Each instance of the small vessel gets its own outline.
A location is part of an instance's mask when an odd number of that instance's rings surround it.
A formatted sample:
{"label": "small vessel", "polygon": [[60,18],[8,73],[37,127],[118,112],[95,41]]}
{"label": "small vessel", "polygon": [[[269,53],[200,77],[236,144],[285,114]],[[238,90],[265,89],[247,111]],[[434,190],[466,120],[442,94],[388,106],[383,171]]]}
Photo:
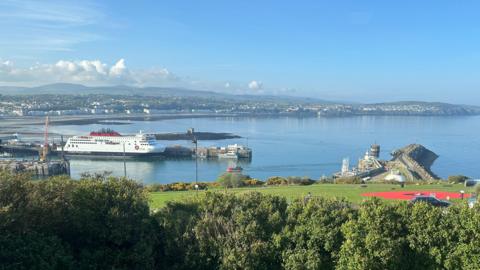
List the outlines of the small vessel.
{"label": "small vessel", "polygon": [[243,169],[242,167],[238,165],[236,160],[232,160],[228,162],[228,166],[226,170],[226,172],[231,173],[242,173]]}
{"label": "small vessel", "polygon": [[234,166],[236,167],[228,167],[226,171],[230,173],[241,173],[243,170],[243,168],[239,166]]}
{"label": "small vessel", "polygon": [[243,169],[240,165],[239,167],[236,161],[231,161],[228,166],[226,172],[231,173],[240,173],[244,170]]}
{"label": "small vessel", "polygon": [[75,136],[68,139],[63,148],[57,146],[57,151],[63,151],[66,156],[101,156],[108,157],[119,156],[138,157],[162,155],[165,151],[165,147],[158,143],[154,135],[140,132],[134,135],[122,135],[115,131],[108,129],[103,129],[99,131],[92,132],[87,136]]}
{"label": "small vessel", "polygon": [[238,155],[236,151],[229,151],[225,153],[222,153],[218,154],[218,158],[227,159],[238,159]]}

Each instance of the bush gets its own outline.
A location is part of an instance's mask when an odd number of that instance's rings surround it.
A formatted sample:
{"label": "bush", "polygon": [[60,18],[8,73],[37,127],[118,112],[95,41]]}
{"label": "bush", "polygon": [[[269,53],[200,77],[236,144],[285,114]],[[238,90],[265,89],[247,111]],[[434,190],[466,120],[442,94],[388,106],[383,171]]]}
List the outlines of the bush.
{"label": "bush", "polygon": [[276,241],[277,248],[281,251],[282,264],[285,269],[334,269],[338,259],[338,255],[344,239],[341,229],[342,225],[354,217],[355,212],[349,203],[343,200],[317,198],[319,197],[313,197],[305,204],[304,200],[297,200],[288,206],[288,214],[287,223],[282,233],[277,236]]}
{"label": "bush", "polygon": [[309,178],[305,176],[306,177],[301,177],[291,176],[286,178],[277,176],[267,178],[266,185],[310,185],[316,183],[316,181]]}
{"label": "bush", "polygon": [[240,195],[207,192],[204,196],[181,202],[168,203],[166,207],[154,215],[165,230],[165,268],[170,269],[279,269],[281,264],[273,242],[274,236],[280,233],[285,224],[287,203],[285,199],[275,196],[264,195],[257,192],[252,192]]}
{"label": "bush", "polygon": [[[144,187],[136,182],[128,179],[97,175],[92,178],[85,177],[77,181],[62,176],[40,181],[31,181],[29,175],[11,175],[0,170],[0,269],[480,269],[480,233],[480,205],[471,209],[464,203],[442,209],[423,204],[387,203],[375,198],[364,201],[361,205],[355,206],[343,200],[312,197],[297,199],[288,205],[284,197],[266,195],[256,192],[239,193],[229,192],[202,192],[180,202],[171,202],[154,213],[149,210],[147,191],[161,188],[192,189],[192,183],[177,183]],[[271,183],[301,183],[305,178],[271,178]],[[242,184],[261,185],[261,181],[247,178],[242,180]]]}
{"label": "bush", "polygon": [[286,185],[288,184],[288,180],[285,178],[277,176],[275,176],[267,179],[266,184],[269,185]]}
{"label": "bush", "polygon": [[0,235],[0,255],[1,269],[30,269],[34,266],[35,269],[56,269],[60,270],[67,269],[74,269],[74,262],[70,251],[57,236],[47,236],[35,233],[29,233],[27,234],[4,234]]}
{"label": "bush", "polygon": [[385,204],[378,199],[375,198],[362,203],[358,212],[358,218],[350,220],[341,227],[345,238],[339,254],[337,269],[401,269],[403,265],[405,269],[409,269],[408,245],[406,239],[407,231],[404,217],[401,212],[398,205]]}
{"label": "bush", "polygon": [[322,177],[317,181],[315,182],[318,184],[330,184],[334,183],[334,179],[331,177]]}
{"label": "bush", "polygon": [[[175,183],[163,184],[151,184],[145,187],[146,192],[157,192],[176,191],[180,191],[195,190],[195,183],[177,182],[173,182]],[[209,188],[207,187],[212,187],[219,186],[215,183],[198,182],[197,184],[199,190],[205,190]]]}
{"label": "bush", "polygon": [[316,181],[311,179],[310,178],[305,176],[306,177],[295,177],[289,176],[291,177],[287,177],[287,180],[288,184],[293,185],[311,185],[315,183],[316,183]]}
{"label": "bush", "polygon": [[249,179],[249,176],[244,175],[240,173],[231,173],[227,172],[223,174],[217,179],[217,182],[226,188],[235,188],[239,187],[244,186],[244,181]]}
{"label": "bush", "polygon": [[[11,262],[19,266],[34,263],[27,268],[42,269],[61,269],[73,264],[75,269],[135,268],[152,269],[161,255],[158,245],[161,232],[155,220],[151,217],[147,197],[142,186],[134,181],[122,178],[102,177],[91,179],[86,178],[76,181],[61,176],[41,181],[29,181],[21,175],[10,175],[0,174],[0,229],[2,233],[0,253],[1,262],[8,257]],[[12,255],[11,250],[16,250],[16,256]]]}
{"label": "bush", "polygon": [[243,180],[244,187],[245,186],[261,186],[265,185],[265,182],[262,181],[258,179],[245,179],[247,180]]}
{"label": "bush", "polygon": [[354,176],[352,177],[344,177],[336,178],[334,182],[336,183],[334,184],[362,184],[363,182],[363,181],[360,177]]}
{"label": "bush", "polygon": [[457,175],[453,176],[449,176],[447,180],[448,182],[453,183],[464,183],[467,179],[468,181],[469,177],[462,175]]}

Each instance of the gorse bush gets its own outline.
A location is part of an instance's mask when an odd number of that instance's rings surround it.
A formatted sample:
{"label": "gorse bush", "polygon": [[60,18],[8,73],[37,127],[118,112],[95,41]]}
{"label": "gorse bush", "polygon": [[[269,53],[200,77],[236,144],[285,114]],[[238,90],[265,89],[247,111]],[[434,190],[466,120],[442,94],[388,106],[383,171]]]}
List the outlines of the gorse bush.
{"label": "gorse bush", "polygon": [[[163,184],[151,184],[145,187],[145,190],[149,192],[155,192],[176,191],[182,191],[195,190],[195,183],[179,182],[173,182],[175,183]],[[206,189],[219,186],[219,184],[214,182],[213,183],[199,182],[197,184],[199,190],[206,190]]]}
{"label": "gorse bush", "polygon": [[286,185],[288,184],[288,180],[286,178],[277,176],[273,176],[273,177],[268,178],[266,182],[267,185]]}
{"label": "gorse bush", "polygon": [[480,269],[480,205],[470,209],[463,203],[445,209],[435,208],[425,204],[387,203],[377,199],[370,199],[356,206],[342,199],[328,199],[316,197],[300,198],[287,204],[286,198],[254,192],[236,194],[223,191],[201,193],[187,200],[167,203],[163,208],[153,211],[149,207],[146,189],[135,181],[103,175],[86,176],[76,181],[61,176],[43,181],[31,181],[28,176],[0,173],[0,269]]}
{"label": "gorse bush", "polygon": [[315,183],[318,182],[307,177],[300,177],[292,176],[284,178],[284,177],[275,176],[267,179],[266,184],[267,185],[310,185]]}
{"label": "gorse bush", "polygon": [[258,179],[250,178],[252,179],[247,179],[243,180],[244,185],[247,186],[261,186],[265,185],[265,182],[262,181]]}

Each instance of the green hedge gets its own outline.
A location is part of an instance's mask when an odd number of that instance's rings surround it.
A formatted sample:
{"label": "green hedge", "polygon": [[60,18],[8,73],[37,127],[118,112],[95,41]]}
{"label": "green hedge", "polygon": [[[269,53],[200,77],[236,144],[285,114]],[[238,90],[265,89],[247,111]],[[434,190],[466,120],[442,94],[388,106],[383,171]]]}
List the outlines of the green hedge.
{"label": "green hedge", "polygon": [[154,213],[149,208],[146,189],[135,181],[104,176],[87,177],[77,181],[62,177],[41,181],[31,181],[28,176],[0,173],[0,269],[480,269],[480,207],[471,209],[462,203],[448,208],[435,208],[425,204],[387,203],[377,199],[371,199],[355,206],[344,200],[307,197],[288,203],[285,198],[254,192],[237,194],[222,192],[206,192],[181,202],[171,202]]}

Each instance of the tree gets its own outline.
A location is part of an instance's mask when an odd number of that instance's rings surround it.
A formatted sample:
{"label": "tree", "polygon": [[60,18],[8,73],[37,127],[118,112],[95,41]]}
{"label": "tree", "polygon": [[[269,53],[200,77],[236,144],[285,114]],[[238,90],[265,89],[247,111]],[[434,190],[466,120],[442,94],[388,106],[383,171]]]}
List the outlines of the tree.
{"label": "tree", "polygon": [[234,188],[239,187],[244,185],[243,181],[249,179],[249,177],[240,173],[231,173],[227,172],[223,174],[216,180],[224,187],[227,188]]}
{"label": "tree", "polygon": [[158,225],[150,216],[150,212],[146,195],[140,185],[134,181],[123,178],[115,178],[111,177],[105,180],[80,180],[71,195],[70,221],[67,225],[70,231],[61,236],[72,246],[80,264],[93,265],[97,268],[118,268],[141,269],[152,268],[155,264],[155,248],[160,234]]}
{"label": "tree", "polygon": [[[131,180],[120,178],[71,180],[65,177],[57,177],[40,181],[29,181],[26,175],[10,175],[0,173],[0,227],[5,245],[8,244],[10,248],[1,250],[0,258],[10,249],[25,250],[26,257],[16,257],[28,261],[33,257],[43,255],[55,258],[71,257],[75,268],[107,268],[150,269],[154,267],[162,254],[159,248],[161,232],[156,220],[151,217],[147,199],[142,186]],[[58,253],[46,247],[40,248],[44,246],[58,247]],[[44,250],[30,250],[27,246],[35,246]],[[48,261],[50,265],[55,265],[55,261]],[[42,260],[38,260],[38,265],[43,264]]]}
{"label": "tree", "polygon": [[0,235],[0,269],[13,269],[17,270],[24,269],[56,269],[60,270],[67,269],[73,269],[74,262],[69,250],[61,240],[55,236],[47,236],[35,233],[21,234],[10,234],[8,233]]}
{"label": "tree", "polygon": [[342,226],[342,231],[345,237],[345,240],[341,248],[337,268],[340,269],[409,269],[408,264],[408,247],[406,239],[407,232],[400,206],[382,203],[379,199],[375,198],[362,203],[359,210],[357,219],[350,220]]}
{"label": "tree", "polygon": [[447,213],[448,218],[453,225],[453,229],[447,232],[451,238],[455,240],[452,244],[451,252],[447,256],[444,268],[447,269],[480,269],[480,247],[478,244],[480,241],[480,234],[479,230],[480,226],[480,214],[478,206],[471,209],[464,205],[457,205],[459,206],[450,207]]}
{"label": "tree", "polygon": [[278,269],[280,265],[280,259],[273,245],[273,236],[281,232],[285,221],[287,204],[284,198],[269,196],[254,192],[241,195],[214,193],[207,192],[205,195],[191,201],[170,203],[156,215],[161,225],[165,231],[165,235],[167,268],[172,269]]}
{"label": "tree", "polygon": [[413,252],[409,259],[413,267],[419,269],[440,269],[445,268],[445,262],[452,249],[456,242],[455,237],[452,233],[455,226],[451,219],[449,214],[442,209],[423,203],[419,203],[412,206],[408,213],[409,219],[407,219],[408,233],[407,239],[410,248]]}
{"label": "tree", "polygon": [[276,244],[278,249],[282,250],[282,264],[285,269],[334,269],[337,261],[339,252],[344,239],[341,229],[342,225],[354,217],[355,211],[347,201],[336,199],[328,199],[313,197],[306,203],[302,200],[298,200],[289,205],[287,222],[283,231],[276,239]]}

